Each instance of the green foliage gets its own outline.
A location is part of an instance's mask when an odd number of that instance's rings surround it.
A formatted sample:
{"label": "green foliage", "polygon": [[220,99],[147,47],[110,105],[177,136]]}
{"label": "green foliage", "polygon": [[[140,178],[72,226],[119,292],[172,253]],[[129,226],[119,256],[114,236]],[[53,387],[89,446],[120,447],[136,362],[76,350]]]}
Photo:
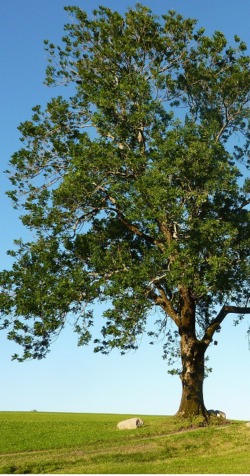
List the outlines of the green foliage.
{"label": "green foliage", "polygon": [[[90,342],[94,304],[107,301],[111,305],[103,314],[102,338],[96,338],[96,351],[108,352],[117,346],[123,352],[136,348],[138,338],[147,328],[147,318],[156,306],[161,312],[153,337],[165,334],[171,359],[177,355],[172,345],[184,324],[185,294],[195,309],[196,336],[208,346],[218,325],[214,326],[216,306],[229,301],[235,305],[246,305],[249,295],[249,216],[248,205],[249,181],[244,181],[244,168],[247,164],[249,140],[249,61],[244,43],[236,36],[234,46],[230,46],[222,33],[216,31],[212,37],[205,36],[205,29],[195,30],[196,22],[171,11],[159,19],[146,7],[139,4],[123,16],[103,6],[95,10],[91,19],[79,7],[66,7],[74,21],[66,25],[62,46],[57,47],[46,40],[45,46],[49,56],[46,81],[48,85],[63,83],[74,88],[74,95],[67,100],[60,96],[51,100],[43,111],[40,106],[33,107],[33,117],[20,125],[23,147],[12,156],[10,178],[14,189],[9,194],[16,206],[21,206],[24,212],[21,222],[35,234],[34,242],[27,243],[17,242],[17,250],[9,253],[16,259],[12,269],[1,273],[0,278],[2,289],[0,299],[4,327],[9,329],[8,337],[25,347],[23,358],[42,358],[49,348],[51,340],[61,331],[69,314],[75,316],[75,329],[79,334],[79,345]],[[178,326],[172,334],[167,328],[169,317]],[[241,134],[241,140],[233,147],[235,134]]]}

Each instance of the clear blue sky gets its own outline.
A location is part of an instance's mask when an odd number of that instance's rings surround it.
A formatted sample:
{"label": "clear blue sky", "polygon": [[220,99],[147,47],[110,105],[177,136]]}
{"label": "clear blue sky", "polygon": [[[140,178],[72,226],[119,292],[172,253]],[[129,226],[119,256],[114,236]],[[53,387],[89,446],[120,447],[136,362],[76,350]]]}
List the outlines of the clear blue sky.
{"label": "clear blue sky", "polygon": [[[39,411],[100,412],[173,415],[178,409],[181,393],[181,383],[177,377],[168,376],[166,365],[162,358],[162,342],[154,346],[147,345],[147,338],[143,339],[138,351],[122,357],[118,352],[105,356],[93,354],[91,348],[77,347],[75,334],[69,328],[57,340],[45,360],[19,364],[11,361],[11,355],[16,349],[13,343],[8,342],[4,333],[0,333],[0,410],[27,411],[34,409]],[[8,181],[3,172],[7,167],[11,154],[20,147],[17,125],[31,116],[31,108],[37,104],[45,104],[58,90],[43,87],[46,58],[43,46],[44,38],[58,43],[63,33],[63,26],[67,21],[67,16],[63,9],[64,5],[77,5],[89,12],[100,4],[122,12],[137,2],[130,0],[93,0],[0,0],[0,9],[1,105],[1,155],[0,168],[1,180],[0,199],[1,221],[1,268],[10,267],[10,262],[5,250],[12,248],[13,239],[27,236],[27,232],[22,227],[17,215],[4,193],[9,187]],[[250,318],[246,318],[237,328],[233,327],[232,314],[224,324],[218,337],[219,346],[213,346],[208,354],[214,371],[205,382],[205,402],[207,407],[224,410],[229,418],[250,420],[250,353],[246,336]],[[200,26],[204,26],[209,34],[217,29],[224,32],[230,41],[236,33],[250,45],[250,0],[146,0],[141,2],[148,6],[157,14],[163,14],[173,8],[185,16],[197,18]]]}

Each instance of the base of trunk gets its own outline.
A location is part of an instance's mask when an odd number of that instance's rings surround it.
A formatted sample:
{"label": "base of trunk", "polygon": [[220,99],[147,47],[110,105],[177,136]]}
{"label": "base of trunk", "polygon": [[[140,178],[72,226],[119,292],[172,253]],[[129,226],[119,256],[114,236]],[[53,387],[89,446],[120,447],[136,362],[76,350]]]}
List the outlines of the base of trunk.
{"label": "base of trunk", "polygon": [[200,416],[207,417],[208,413],[204,404],[202,390],[201,386],[199,389],[195,384],[192,388],[186,386],[186,380],[183,383],[183,388],[182,397],[179,409],[177,414],[185,417],[194,416]]}

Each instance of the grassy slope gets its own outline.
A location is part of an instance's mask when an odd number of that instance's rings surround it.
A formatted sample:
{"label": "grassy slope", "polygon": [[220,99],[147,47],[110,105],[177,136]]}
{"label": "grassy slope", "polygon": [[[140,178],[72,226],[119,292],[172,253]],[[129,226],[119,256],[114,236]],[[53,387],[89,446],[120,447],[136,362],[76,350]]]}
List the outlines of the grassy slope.
{"label": "grassy slope", "polygon": [[249,453],[250,429],[242,422],[231,422],[231,424],[219,426],[216,419],[217,425],[206,428],[191,428],[193,421],[185,422],[175,417],[151,416],[141,416],[145,425],[140,429],[129,431],[119,431],[116,427],[117,422],[132,415],[31,413],[4,413],[0,414],[0,473],[89,473],[134,473],[138,474],[157,473],[218,473],[231,473],[250,474],[250,457]]}

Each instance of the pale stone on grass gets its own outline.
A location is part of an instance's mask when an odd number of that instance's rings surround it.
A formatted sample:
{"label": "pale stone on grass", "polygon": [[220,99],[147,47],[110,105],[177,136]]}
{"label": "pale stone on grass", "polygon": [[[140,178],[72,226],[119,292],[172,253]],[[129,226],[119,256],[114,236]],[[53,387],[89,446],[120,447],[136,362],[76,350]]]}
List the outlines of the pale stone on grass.
{"label": "pale stone on grass", "polygon": [[208,414],[212,416],[215,416],[220,417],[226,419],[226,414],[223,412],[219,410],[208,410]]}
{"label": "pale stone on grass", "polygon": [[121,430],[123,430],[128,429],[126,430],[135,429],[140,427],[143,425],[143,421],[139,418],[133,418],[129,419],[122,421],[117,424],[117,427]]}

